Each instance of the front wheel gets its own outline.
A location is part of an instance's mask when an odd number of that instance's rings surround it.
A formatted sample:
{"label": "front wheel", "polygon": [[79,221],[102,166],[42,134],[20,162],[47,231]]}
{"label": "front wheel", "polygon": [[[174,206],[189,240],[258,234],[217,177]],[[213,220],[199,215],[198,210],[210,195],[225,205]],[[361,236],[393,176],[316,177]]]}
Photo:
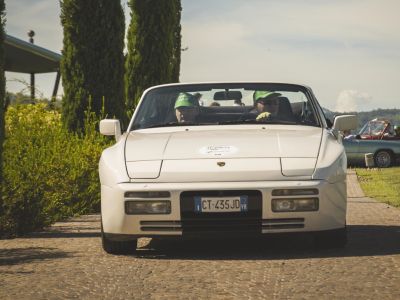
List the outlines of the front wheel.
{"label": "front wheel", "polygon": [[101,226],[101,230],[102,246],[104,251],[110,254],[114,254],[118,255],[123,254],[132,254],[136,253],[137,243],[137,239],[135,239],[127,241],[114,241],[107,238],[103,230],[103,226]]}
{"label": "front wheel", "polygon": [[392,164],[392,155],[389,151],[385,150],[381,150],[376,153],[374,158],[376,167],[381,168],[386,168],[391,166]]}

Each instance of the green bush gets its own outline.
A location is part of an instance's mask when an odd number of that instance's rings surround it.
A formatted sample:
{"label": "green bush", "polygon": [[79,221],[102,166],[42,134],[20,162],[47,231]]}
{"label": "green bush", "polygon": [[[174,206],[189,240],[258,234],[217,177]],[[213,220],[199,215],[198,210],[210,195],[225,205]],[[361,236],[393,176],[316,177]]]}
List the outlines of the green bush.
{"label": "green bush", "polygon": [[41,228],[63,218],[75,215],[99,211],[100,195],[100,189],[98,175],[98,161],[102,150],[109,145],[110,141],[101,136],[96,130],[97,122],[93,114],[86,115],[85,134],[70,133],[62,126],[60,113],[54,110],[48,109],[47,105],[42,103],[34,105],[19,105],[9,107],[6,116],[6,138],[4,146],[3,216],[0,216],[0,235],[20,234]]}

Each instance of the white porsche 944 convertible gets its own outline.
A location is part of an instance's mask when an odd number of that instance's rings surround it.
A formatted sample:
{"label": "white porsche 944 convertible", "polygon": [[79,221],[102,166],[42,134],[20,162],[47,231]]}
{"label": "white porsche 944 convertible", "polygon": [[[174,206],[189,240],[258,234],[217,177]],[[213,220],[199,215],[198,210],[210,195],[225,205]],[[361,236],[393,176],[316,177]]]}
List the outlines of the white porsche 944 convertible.
{"label": "white porsche 944 convertible", "polygon": [[316,243],[327,243],[333,246],[345,246],[346,239],[346,156],[342,142],[341,131],[353,129],[357,126],[356,116],[340,116],[335,119],[333,126],[328,125],[322,110],[310,88],[300,85],[281,83],[192,83],[155,86],[145,91],[137,107],[126,132],[121,133],[119,120],[103,119],[100,124],[100,132],[105,135],[114,135],[117,143],[103,152],[100,161],[102,239],[104,251],[115,254],[135,252],[138,237],[186,237],[245,236],[284,233],[309,233],[314,235]]}

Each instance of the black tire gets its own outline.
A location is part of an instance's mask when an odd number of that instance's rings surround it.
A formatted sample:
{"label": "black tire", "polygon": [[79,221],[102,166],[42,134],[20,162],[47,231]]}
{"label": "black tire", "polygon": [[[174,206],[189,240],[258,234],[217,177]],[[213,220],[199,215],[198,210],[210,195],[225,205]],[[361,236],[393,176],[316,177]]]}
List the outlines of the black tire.
{"label": "black tire", "polygon": [[319,249],[341,248],[345,247],[347,243],[347,231],[346,226],[345,228],[332,231],[323,233],[318,233],[314,236],[314,240],[315,246]]}
{"label": "black tire", "polygon": [[102,246],[104,251],[110,254],[120,255],[123,254],[134,254],[136,253],[137,243],[137,239],[135,239],[127,241],[115,241],[108,239],[105,235],[103,231],[103,227],[101,225],[102,229],[101,227]]}
{"label": "black tire", "polygon": [[375,166],[379,168],[386,168],[391,166],[393,162],[393,156],[391,152],[387,150],[381,150],[377,152],[376,152],[374,156],[374,158]]}

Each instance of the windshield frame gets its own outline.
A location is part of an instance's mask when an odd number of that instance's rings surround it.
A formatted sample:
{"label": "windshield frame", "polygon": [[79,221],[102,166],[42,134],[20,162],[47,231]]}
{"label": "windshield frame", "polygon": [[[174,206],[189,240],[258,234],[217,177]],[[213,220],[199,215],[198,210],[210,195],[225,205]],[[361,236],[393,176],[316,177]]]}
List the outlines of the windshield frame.
{"label": "windshield frame", "polygon": [[[146,98],[159,91],[168,92],[168,91],[175,92],[178,88],[180,92],[206,91],[210,91],[214,89],[233,89],[256,90],[265,90],[295,92],[302,92],[305,96],[315,117],[316,124],[312,125],[318,127],[326,127],[326,122],[323,116],[321,118],[321,108],[311,89],[305,85],[286,83],[255,82],[254,82],[214,82],[210,83],[175,83],[155,86],[145,90],[137,106],[131,119],[127,130],[128,132],[141,129],[148,129],[146,128],[134,128],[134,123],[135,119],[144,105]],[[276,124],[276,122],[260,122],[260,124]],[[213,124],[197,124],[198,126],[211,125]],[[196,124],[188,124],[186,126],[195,126]],[[301,125],[308,125],[306,124],[298,124]],[[151,127],[156,128],[157,126]]]}

